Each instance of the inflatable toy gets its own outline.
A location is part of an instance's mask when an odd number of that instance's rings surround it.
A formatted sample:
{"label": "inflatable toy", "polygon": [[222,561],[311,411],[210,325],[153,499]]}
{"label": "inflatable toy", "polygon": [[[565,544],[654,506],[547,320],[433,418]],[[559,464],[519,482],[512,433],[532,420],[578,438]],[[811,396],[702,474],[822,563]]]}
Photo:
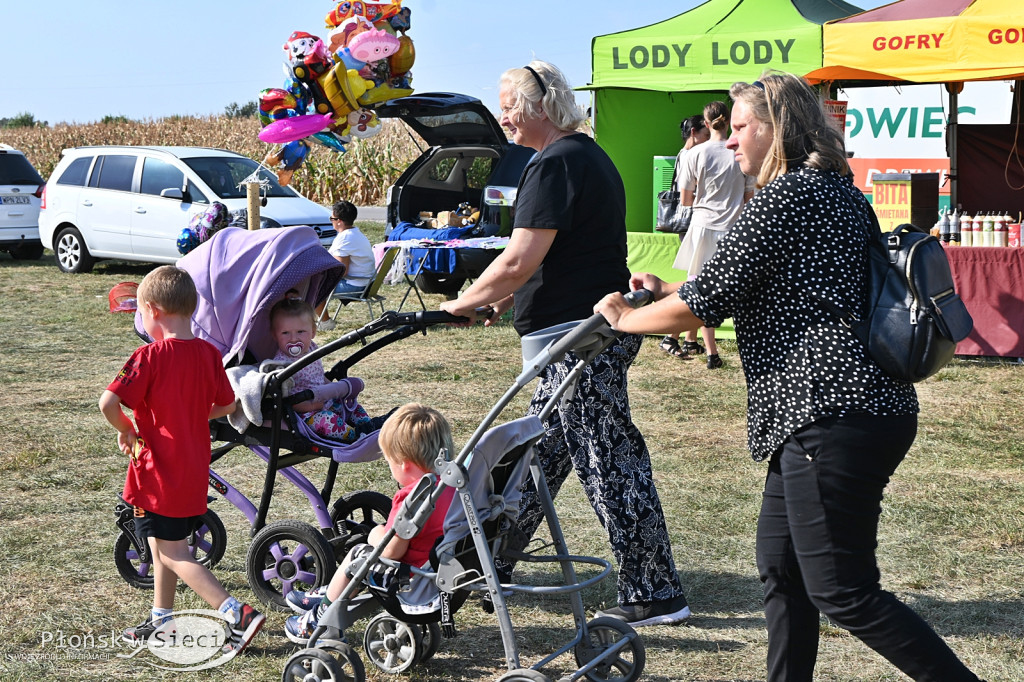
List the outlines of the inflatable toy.
{"label": "inflatable toy", "polygon": [[[258,117],[263,127],[258,136],[264,142],[282,146],[269,151],[263,162],[275,171],[281,184],[286,185],[307,156],[313,142],[343,154],[351,140],[370,137],[381,131],[381,122],[372,109],[383,101],[412,94],[412,67],[416,57],[413,42],[407,33],[411,25],[411,9],[401,6],[401,0],[379,3],[346,0],[337,4],[324,20],[329,31],[326,40],[305,31],[293,31],[283,45],[286,77],[283,87],[262,89],[258,99]],[[190,243],[187,235],[183,235],[185,248]]]}
{"label": "inflatable toy", "polygon": [[258,135],[260,140],[274,144],[282,144],[302,139],[322,130],[331,124],[333,117],[329,114],[307,114],[288,117],[273,121],[262,129]]}

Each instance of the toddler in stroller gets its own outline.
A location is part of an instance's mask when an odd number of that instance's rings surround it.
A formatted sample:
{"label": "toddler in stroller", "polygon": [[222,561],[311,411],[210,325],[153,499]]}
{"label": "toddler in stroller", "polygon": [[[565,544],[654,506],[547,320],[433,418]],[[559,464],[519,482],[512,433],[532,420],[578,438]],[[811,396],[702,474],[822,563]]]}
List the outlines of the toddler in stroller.
{"label": "toddler in stroller", "polygon": [[[388,521],[385,525],[373,527],[367,538],[370,544],[377,544],[393,525],[404,501],[413,492],[424,475],[434,472],[438,453],[453,452],[451,429],[446,419],[435,410],[413,402],[398,409],[380,430],[379,444],[393,477],[401,488],[393,499]],[[290,607],[302,615],[289,617],[285,625],[286,634],[291,641],[302,644],[308,640],[330,604],[339,598],[349,582],[349,570],[355,560],[366,555],[371,548],[369,544],[360,544],[352,548],[328,586],[308,592],[294,591],[286,595]],[[392,537],[380,556],[408,566],[420,566],[427,562],[431,550],[443,533],[443,520],[454,495],[454,488],[446,488],[421,531],[411,538]],[[387,570],[375,577],[383,589],[389,589],[398,577],[397,571]]]}
{"label": "toddler in stroller", "polygon": [[[319,435],[345,443],[353,443],[361,435],[376,430],[377,425],[356,400],[364,385],[359,378],[345,378],[332,383],[326,378],[321,360],[314,360],[292,376],[293,386],[290,396],[308,389],[314,396],[292,406],[302,420]],[[274,360],[284,365],[298,360],[317,348],[313,340],[316,333],[315,311],[309,303],[299,298],[286,298],[274,304],[270,312],[271,330],[279,348]]]}
{"label": "toddler in stroller", "polygon": [[[387,673],[401,673],[435,655],[441,639],[455,636],[454,614],[473,591],[489,598],[499,626],[507,670],[498,682],[551,682],[542,670],[560,656],[572,652],[577,666],[558,679],[633,682],[642,676],[647,654],[642,639],[626,621],[602,615],[587,620],[581,592],[603,580],[612,570],[611,563],[603,558],[570,554],[537,452],[537,442],[545,435],[544,422],[564,396],[573,391],[581,374],[619,335],[598,315],[582,322],[561,325],[523,336],[523,371],[487,415],[457,456],[449,461],[441,452],[434,473],[426,473],[398,509],[391,510],[394,520],[371,548],[351,557],[346,571],[352,578],[336,600],[318,614],[315,627],[298,634],[310,633],[304,648],[288,658],[282,680],[297,682],[313,679],[364,682],[366,675],[361,659],[345,634],[360,619],[372,616],[361,641],[366,655],[375,667]],[[568,596],[576,629],[573,638],[528,668],[521,667],[520,648],[505,597],[509,593]],[[571,352],[578,361],[550,395],[539,413],[491,426],[519,391],[540,375],[546,366]],[[387,559],[385,552],[394,538],[414,539],[434,518],[436,509],[450,487],[457,491],[443,521],[443,534],[426,562],[417,567]],[[524,547],[516,523],[522,498],[522,483],[532,477],[550,534],[550,541]],[[558,566],[560,576],[542,576],[541,584],[504,582],[494,564],[498,556],[520,562]],[[311,605],[319,593],[297,595],[301,606]],[[578,566],[590,566],[595,573],[586,578],[577,574]],[[647,302],[648,296],[635,293],[628,298],[635,303]]]}

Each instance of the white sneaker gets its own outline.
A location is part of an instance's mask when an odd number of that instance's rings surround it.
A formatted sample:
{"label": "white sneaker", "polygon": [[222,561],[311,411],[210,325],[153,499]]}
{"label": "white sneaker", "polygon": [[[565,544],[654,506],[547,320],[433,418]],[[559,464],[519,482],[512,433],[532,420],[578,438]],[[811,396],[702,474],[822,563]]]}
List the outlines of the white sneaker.
{"label": "white sneaker", "polygon": [[336,322],[332,319],[326,319],[328,320],[323,320],[317,323],[317,331],[328,331],[333,330],[336,326]]}

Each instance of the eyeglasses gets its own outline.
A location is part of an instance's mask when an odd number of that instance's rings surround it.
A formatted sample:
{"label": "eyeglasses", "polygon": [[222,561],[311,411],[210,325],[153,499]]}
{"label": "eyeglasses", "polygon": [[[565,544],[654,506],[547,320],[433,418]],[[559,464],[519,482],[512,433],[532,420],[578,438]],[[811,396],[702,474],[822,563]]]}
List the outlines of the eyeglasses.
{"label": "eyeglasses", "polygon": [[337,217],[331,216],[330,219],[332,221],[339,221],[342,219]]}

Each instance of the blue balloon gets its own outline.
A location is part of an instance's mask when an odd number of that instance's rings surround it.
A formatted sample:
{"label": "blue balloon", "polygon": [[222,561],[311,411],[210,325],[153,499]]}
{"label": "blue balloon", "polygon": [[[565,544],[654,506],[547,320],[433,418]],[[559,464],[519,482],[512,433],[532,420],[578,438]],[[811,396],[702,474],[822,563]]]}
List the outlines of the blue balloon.
{"label": "blue balloon", "polygon": [[178,251],[183,255],[187,254],[201,243],[198,234],[190,228],[184,227],[180,233],[176,243]]}

